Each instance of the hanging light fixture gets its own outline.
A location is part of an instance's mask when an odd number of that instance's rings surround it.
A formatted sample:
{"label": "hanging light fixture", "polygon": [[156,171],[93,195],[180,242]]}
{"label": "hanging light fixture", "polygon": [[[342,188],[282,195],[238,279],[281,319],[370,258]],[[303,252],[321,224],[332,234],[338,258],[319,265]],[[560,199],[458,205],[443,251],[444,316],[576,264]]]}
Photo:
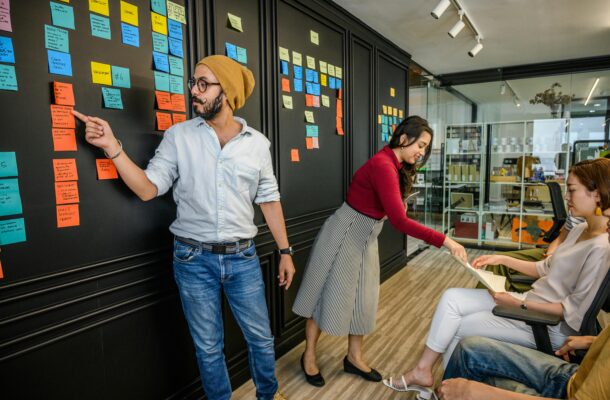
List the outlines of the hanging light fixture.
{"label": "hanging light fixture", "polygon": [[474,57],[482,50],[483,46],[482,42],[481,44],[481,39],[478,35],[477,37],[477,43],[468,53],[468,54],[470,57]]}
{"label": "hanging light fixture", "polygon": [[449,1],[451,0],[441,0],[431,13],[431,16],[436,19],[439,19],[449,6],[451,2]]}
{"label": "hanging light fixture", "polygon": [[459,14],[460,19],[456,23],[451,29],[448,33],[448,34],[451,38],[455,38],[463,28],[464,28],[465,24],[463,20],[464,12],[465,11],[461,10],[460,9]]}

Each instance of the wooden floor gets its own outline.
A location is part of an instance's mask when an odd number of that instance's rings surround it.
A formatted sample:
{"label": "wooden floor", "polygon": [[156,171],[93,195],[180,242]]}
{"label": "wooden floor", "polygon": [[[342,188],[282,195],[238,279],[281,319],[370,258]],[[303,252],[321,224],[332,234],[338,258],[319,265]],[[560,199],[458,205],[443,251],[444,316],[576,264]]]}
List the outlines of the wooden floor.
{"label": "wooden floor", "polygon": [[[431,248],[423,252],[409,262],[407,267],[382,284],[375,332],[365,338],[364,350],[365,360],[385,377],[398,376],[414,363],[423,347],[431,319],[438,300],[445,289],[452,287],[474,287],[476,281],[448,255],[441,250]],[[327,383],[323,388],[316,388],[306,383],[300,367],[299,360],[304,348],[304,342],[279,359],[276,365],[277,375],[282,393],[290,400],[344,400],[405,399],[414,398],[402,393],[395,392],[387,388],[381,383],[373,383],[343,372],[342,361],[347,349],[347,338],[322,335],[318,347],[318,363]],[[233,400],[256,399],[255,390],[251,380],[233,392]],[[469,250],[469,258],[488,253],[480,250]],[[442,373],[437,366],[436,377],[438,383]]]}

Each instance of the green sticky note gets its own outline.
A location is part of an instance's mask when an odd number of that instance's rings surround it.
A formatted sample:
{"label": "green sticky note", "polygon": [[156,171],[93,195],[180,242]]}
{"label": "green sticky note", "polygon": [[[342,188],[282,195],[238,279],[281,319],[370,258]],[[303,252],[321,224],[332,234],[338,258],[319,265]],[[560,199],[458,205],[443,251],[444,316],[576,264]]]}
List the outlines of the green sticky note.
{"label": "green sticky note", "polygon": [[16,160],[16,152],[0,152],[0,177],[9,177],[18,176],[18,172]]}
{"label": "green sticky note", "polygon": [[168,40],[167,36],[160,34],[156,32],[152,32],[152,39],[153,49],[154,51],[167,54],[168,52]]}
{"label": "green sticky note", "polygon": [[172,75],[176,75],[182,77],[184,76],[184,71],[183,60],[179,58],[171,56],[169,56],[169,62],[170,72]]}
{"label": "green sticky note", "polygon": [[170,82],[170,91],[171,93],[180,94],[184,94],[184,86],[182,77],[175,76],[171,74],[169,78]]}
{"label": "green sticky note", "polygon": [[15,67],[11,65],[12,66],[0,64],[0,90],[5,90],[18,91],[18,86],[16,76]]}
{"label": "green sticky note", "polygon": [[243,32],[242,22],[241,18],[237,16],[230,13],[228,13],[228,18],[229,26],[236,30],[240,32]]}
{"label": "green sticky note", "polygon": [[50,5],[53,25],[70,29],[75,30],[73,7],[66,5],[53,2],[50,2]]}
{"label": "green sticky note", "polygon": [[54,50],[66,53],[69,53],[69,39],[67,30],[48,25],[45,25],[45,47],[48,49]]}
{"label": "green sticky note", "polygon": [[93,36],[109,40],[111,39],[110,21],[108,18],[94,14],[90,14],[91,33]]}
{"label": "green sticky note", "polygon": [[7,245],[15,243],[22,242],[26,241],[26,234],[24,220],[23,218],[18,218],[16,219],[6,220],[0,221],[0,245]]}
{"label": "green sticky note", "polygon": [[5,216],[17,214],[22,214],[22,205],[19,191],[18,180],[16,179],[0,179],[0,216]]}
{"label": "green sticky note", "polygon": [[120,89],[112,88],[102,87],[102,91],[104,103],[104,108],[119,109],[123,110],[123,105],[122,100],[121,93]]}
{"label": "green sticky note", "polygon": [[112,74],[112,85],[118,87],[126,88],[130,88],[130,73],[129,68],[127,68],[116,66],[111,66]]}

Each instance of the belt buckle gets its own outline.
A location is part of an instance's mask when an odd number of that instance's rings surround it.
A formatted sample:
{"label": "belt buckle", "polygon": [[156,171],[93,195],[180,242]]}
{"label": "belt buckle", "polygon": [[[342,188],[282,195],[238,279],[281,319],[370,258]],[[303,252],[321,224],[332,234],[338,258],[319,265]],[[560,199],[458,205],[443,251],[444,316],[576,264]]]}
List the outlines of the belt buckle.
{"label": "belt buckle", "polygon": [[226,246],[224,245],[213,244],[212,247],[212,253],[215,254],[225,254],[226,252]]}

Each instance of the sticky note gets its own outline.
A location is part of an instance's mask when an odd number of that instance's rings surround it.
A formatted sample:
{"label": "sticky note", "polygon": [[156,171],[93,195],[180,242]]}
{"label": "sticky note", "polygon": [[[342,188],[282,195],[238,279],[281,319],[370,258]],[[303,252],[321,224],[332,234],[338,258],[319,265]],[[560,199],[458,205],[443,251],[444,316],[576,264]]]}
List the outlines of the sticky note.
{"label": "sticky note", "polygon": [[167,36],[167,19],[165,16],[152,12],[151,15],[151,24],[153,32],[154,32]]}
{"label": "sticky note", "polygon": [[306,106],[311,107],[313,107],[313,95],[307,94],[306,94]]}
{"label": "sticky note", "polygon": [[314,45],[319,45],[319,34],[316,32],[312,30],[310,30],[310,39],[311,43],[316,44]]}
{"label": "sticky note", "polygon": [[155,90],[169,92],[170,90],[170,85],[169,74],[163,72],[155,71],[154,70]]}
{"label": "sticky note", "polygon": [[172,110],[175,111],[182,112],[186,112],[185,99],[184,95],[182,94],[171,94],[171,98]]}
{"label": "sticky note", "polygon": [[48,49],[54,50],[66,53],[69,53],[69,38],[67,30],[48,25],[45,25],[45,47]]}
{"label": "sticky note", "polygon": [[281,74],[286,75],[290,74],[289,73],[289,69],[288,62],[283,60],[281,60],[280,63],[280,70]]}
{"label": "sticky note", "polygon": [[118,173],[116,168],[112,160],[106,159],[96,159],[97,179],[99,180],[103,180],[118,179]]}
{"label": "sticky note", "polygon": [[395,97],[395,89],[392,87],[390,87],[390,95],[391,97]]}
{"label": "sticky note", "polygon": [[387,116],[387,112],[388,110],[387,105],[382,105],[382,110],[383,114],[386,114]]}
{"label": "sticky note", "polygon": [[337,134],[342,136],[344,134],[342,122],[342,117],[337,116],[336,119],[336,124]]}
{"label": "sticky note", "polygon": [[163,16],[167,16],[166,0],[151,0],[151,10],[154,12]]}
{"label": "sticky note", "polygon": [[167,3],[167,17],[176,21],[186,24],[186,18],[185,7],[182,6],[172,2],[168,0]]}
{"label": "sticky note", "polygon": [[338,88],[337,93],[337,98],[342,99],[342,89],[340,88]]}
{"label": "sticky note", "polygon": [[343,116],[342,101],[341,99],[337,99],[336,104],[336,115],[337,117],[341,117]]}
{"label": "sticky note", "polygon": [[60,205],[65,204],[79,203],[79,198],[78,185],[77,181],[68,181],[64,182],[55,182],[55,186],[56,204]]}
{"label": "sticky note", "polygon": [[320,77],[321,85],[326,87],[327,85],[328,87],[327,76],[326,74],[325,74],[321,74]]}
{"label": "sticky note", "polygon": [[313,107],[319,108],[320,106],[320,97],[315,95],[312,96]]}
{"label": "sticky note", "polygon": [[327,65],[328,69],[328,75],[332,77],[335,77],[335,69],[334,65],[330,64]]}
{"label": "sticky note", "polygon": [[314,78],[313,77],[313,70],[307,68],[305,71],[306,73],[306,81],[309,82],[313,82]]}
{"label": "sticky note", "polygon": [[311,137],[307,137],[306,140],[306,148],[309,150],[313,149],[313,138]]}
{"label": "sticky note", "polygon": [[172,110],[173,108],[171,97],[171,94],[167,92],[159,91],[155,91],[155,95],[157,103],[157,107],[162,110]]}
{"label": "sticky note", "polygon": [[237,47],[234,45],[228,42],[225,43],[225,48],[226,56],[234,60],[237,60]]}
{"label": "sticky note", "polygon": [[12,32],[12,26],[10,12],[10,0],[0,0],[0,30]]}
{"label": "sticky note", "polygon": [[56,206],[57,213],[57,227],[60,228],[71,227],[80,225],[79,208],[79,204],[72,204],[68,205],[60,205]]}
{"label": "sticky note", "polygon": [[309,94],[314,94],[313,92],[312,83],[310,82],[306,82],[306,93]]}
{"label": "sticky note", "polygon": [[50,105],[52,122],[52,127],[61,128],[75,128],[75,121],[74,117],[71,112],[73,107],[69,106],[59,105]]}
{"label": "sticky note", "polygon": [[16,160],[16,152],[0,152],[0,177],[5,177],[18,176],[18,172]]}
{"label": "sticky note", "polygon": [[312,137],[311,140],[312,140],[313,148],[315,149],[319,149],[319,138],[317,137]]}
{"label": "sticky note", "polygon": [[182,59],[171,56],[169,56],[169,62],[170,72],[172,75],[176,75],[182,77],[184,76],[184,68],[183,61]]}
{"label": "sticky note", "polygon": [[336,89],[341,89],[342,85],[342,80],[340,79],[336,79],[335,88]]}
{"label": "sticky note", "polygon": [[49,73],[67,76],[72,76],[71,56],[67,53],[60,52],[53,50],[47,50],[48,56],[48,63]]}
{"label": "sticky note", "polygon": [[177,39],[173,38],[169,37],[171,38],[168,38],[169,46],[169,52],[173,55],[178,57],[183,58],[183,44],[182,40]]}
{"label": "sticky note", "polygon": [[18,183],[18,179],[0,179],[0,216],[5,216],[18,214],[22,214],[22,205]]}
{"label": "sticky note", "polygon": [[0,221],[0,245],[7,245],[26,241],[26,233],[24,219],[22,218],[13,219]]}
{"label": "sticky note", "polygon": [[342,68],[337,66],[335,68],[335,77],[341,79],[342,77]]}
{"label": "sticky note", "polygon": [[50,2],[52,21],[53,25],[74,30],[75,28],[73,7],[53,2]]}
{"label": "sticky note", "polygon": [[104,104],[104,108],[117,109],[123,109],[123,104],[120,89],[112,88],[102,87],[102,92]]}
{"label": "sticky note", "polygon": [[316,125],[306,125],[306,133],[307,137],[311,137],[318,136],[318,126]]}
{"label": "sticky note", "polygon": [[121,21],[137,27],[138,25],[138,7],[130,3],[121,0],[120,5],[120,9]]}
{"label": "sticky note", "polygon": [[242,22],[241,18],[237,16],[230,13],[227,13],[229,26],[237,31],[242,32],[243,32]]}
{"label": "sticky note", "polygon": [[155,52],[153,50],[153,55],[154,67],[156,70],[169,73],[169,64],[168,55],[163,53]]}
{"label": "sticky note", "polygon": [[382,124],[382,118],[381,114],[378,114],[378,122],[376,123],[381,124]]}
{"label": "sticky note", "polygon": [[319,75],[317,71],[313,71],[312,74],[313,82],[317,84],[318,82],[319,84]]}
{"label": "sticky note", "polygon": [[76,160],[72,158],[70,159],[53,159],[55,182],[66,181],[73,181],[78,180],[78,177],[76,165]]}
{"label": "sticky note", "polygon": [[172,93],[183,94],[184,92],[184,85],[183,78],[178,76],[171,75],[169,76],[170,84],[170,92]]}
{"label": "sticky note", "polygon": [[303,77],[303,68],[300,66],[296,66],[295,64],[294,69],[294,77],[297,79],[302,79]]}
{"label": "sticky note", "polygon": [[54,151],[77,151],[77,147],[75,135],[75,129],[52,128],[52,132],[53,142]]}
{"label": "sticky note", "polygon": [[304,111],[305,118],[306,122],[311,123],[315,123],[313,111]]}
{"label": "sticky note", "polygon": [[392,115],[395,117],[399,116],[398,115],[398,111],[397,113],[398,110],[395,108],[394,107]]}
{"label": "sticky note", "polygon": [[320,96],[321,92],[321,85],[317,83],[316,82],[313,86],[314,91],[314,95],[319,96]]}
{"label": "sticky note", "polygon": [[8,37],[4,37],[0,36],[0,62],[9,63],[15,63],[15,59],[14,50],[13,46],[12,39]]}
{"label": "sticky note", "polygon": [[171,19],[167,21],[168,25],[168,29],[169,37],[175,38],[179,40],[183,40],[183,36],[182,25],[178,22]]}
{"label": "sticky note", "polygon": [[53,84],[55,103],[59,105],[65,105],[74,106],[75,102],[72,83],[59,82],[55,81]]}
{"label": "sticky note", "polygon": [[294,91],[297,92],[303,92],[303,83],[301,79],[294,79]]}
{"label": "sticky note", "polygon": [[297,66],[302,66],[302,54],[298,52],[294,51],[292,51],[293,64]]}
{"label": "sticky note", "polygon": [[280,60],[288,61],[289,63],[290,59],[290,55],[288,49],[285,48],[280,46],[279,49],[279,56]]}
{"label": "sticky note", "polygon": [[172,116],[173,124],[175,124],[186,121],[187,119],[187,118],[185,114],[181,114],[173,113]]}
{"label": "sticky note", "polygon": [[299,153],[298,149],[291,149],[291,161],[294,162],[300,162]]}
{"label": "sticky note", "polygon": [[1,260],[0,262],[0,279],[3,279],[4,277],[4,275]]}
{"label": "sticky note", "polygon": [[167,36],[154,32],[152,34],[152,38],[153,50],[159,52],[164,53],[168,53],[168,40]]}
{"label": "sticky note", "polygon": [[92,82],[94,83],[106,85],[112,85],[111,66],[107,64],[95,62],[91,61]]}
{"label": "sticky note", "polygon": [[336,83],[336,78],[332,77],[329,77],[328,80],[328,87],[331,89],[335,89]]}
{"label": "sticky note", "polygon": [[159,130],[163,131],[169,129],[172,125],[172,118],[171,114],[168,113],[156,112],[157,130]]}
{"label": "sticky note", "polygon": [[322,105],[326,107],[330,107],[330,100],[328,96],[326,95],[322,95],[321,98]]}
{"label": "sticky note", "polygon": [[307,67],[310,69],[314,70],[316,67],[316,65],[315,58],[310,56],[306,56],[307,63]]}
{"label": "sticky note", "polygon": [[110,21],[108,18],[94,14],[90,14],[90,20],[91,32],[92,36],[93,36],[109,40],[111,39]]}
{"label": "sticky note", "polygon": [[108,0],[89,0],[89,11],[97,13],[105,16],[109,16],[109,7]]}
{"label": "sticky note", "polygon": [[320,72],[324,74],[327,74],[328,72],[327,66],[327,62],[323,61],[320,60],[319,62]]}
{"label": "sticky note", "polygon": [[285,78],[282,78],[281,83],[282,87],[282,91],[286,92],[290,92],[290,83],[289,79]]}
{"label": "sticky note", "polygon": [[286,95],[282,95],[282,97],[283,107],[287,109],[293,109],[293,101],[292,96]]}
{"label": "sticky note", "polygon": [[18,87],[15,70],[15,66],[3,65],[0,64],[0,90],[6,90],[17,91]]}
{"label": "sticky note", "polygon": [[237,46],[236,48],[237,52],[237,61],[243,64],[247,64],[247,51],[245,48]]}
{"label": "sticky note", "polygon": [[398,117],[402,119],[404,115],[403,112],[402,108],[400,111],[399,109],[399,113]]}
{"label": "sticky note", "polygon": [[118,87],[126,88],[130,88],[130,73],[129,68],[122,67],[118,66],[111,66],[112,81],[112,85]]}
{"label": "sticky note", "polygon": [[121,23],[122,40],[123,44],[130,45],[130,46],[139,47],[139,30],[138,28],[125,23]]}

